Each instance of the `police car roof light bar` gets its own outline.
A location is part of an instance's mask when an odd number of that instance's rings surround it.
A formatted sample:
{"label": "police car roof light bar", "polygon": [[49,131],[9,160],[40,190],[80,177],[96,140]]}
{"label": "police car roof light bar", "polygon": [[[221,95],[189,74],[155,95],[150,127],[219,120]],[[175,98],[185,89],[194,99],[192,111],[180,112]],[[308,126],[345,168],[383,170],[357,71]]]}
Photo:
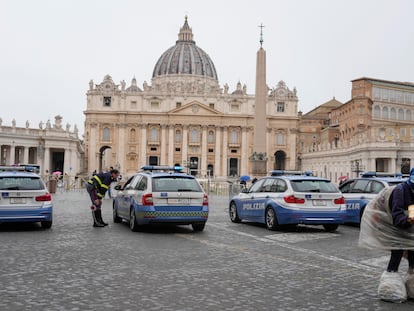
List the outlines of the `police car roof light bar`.
{"label": "police car roof light bar", "polygon": [[171,172],[182,172],[183,168],[180,166],[162,166],[148,165],[144,165],[146,166],[142,166],[141,169],[143,171],[154,171]]}
{"label": "police car roof light bar", "polygon": [[26,169],[27,168],[23,166],[0,166],[0,171],[30,171]]}
{"label": "police car roof light bar", "polygon": [[270,172],[271,176],[275,176],[292,175],[299,175],[310,176],[314,176],[312,171],[306,171],[288,170],[273,170]]}
{"label": "police car roof light bar", "polygon": [[361,177],[367,178],[368,177],[392,177],[401,178],[404,176],[400,173],[390,173],[382,172],[369,171],[361,173]]}

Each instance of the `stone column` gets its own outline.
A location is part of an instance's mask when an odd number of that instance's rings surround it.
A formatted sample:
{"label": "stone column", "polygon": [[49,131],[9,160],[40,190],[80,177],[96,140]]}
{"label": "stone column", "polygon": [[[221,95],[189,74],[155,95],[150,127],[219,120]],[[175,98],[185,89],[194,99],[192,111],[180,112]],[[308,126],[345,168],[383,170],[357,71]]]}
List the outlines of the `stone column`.
{"label": "stone column", "polygon": [[392,158],[390,158],[390,167],[389,171],[392,173],[395,173],[396,171],[397,164],[397,160],[396,156]]}
{"label": "stone column", "polygon": [[228,177],[228,154],[227,156],[228,148],[228,128],[229,127],[225,126],[223,128],[223,142],[222,147],[223,145],[222,152],[222,176],[226,177],[227,175]]}
{"label": "stone column", "polygon": [[141,148],[140,157],[141,165],[138,166],[140,167],[143,165],[147,165],[147,149],[146,151],[147,145],[147,124],[142,124],[141,127]]}
{"label": "stone column", "polygon": [[70,176],[71,172],[70,168],[71,166],[71,150],[69,149],[65,149],[64,152],[64,161],[63,172],[61,173],[68,173]]}
{"label": "stone column", "polygon": [[124,143],[128,141],[127,135],[128,137],[128,134],[126,130],[127,124],[125,124],[125,120],[123,120],[123,121],[118,127],[118,140],[117,145],[118,149],[117,154],[117,163],[115,164],[119,164],[121,167],[121,171],[122,169],[126,170],[125,155],[125,148],[126,144]]}
{"label": "stone column", "polygon": [[169,125],[168,130],[168,165],[172,166],[175,164],[174,161],[174,141],[175,143],[174,136],[175,129],[174,125]]}
{"label": "stone column", "polygon": [[167,161],[167,157],[166,152],[168,149],[166,138],[166,127],[168,127],[164,124],[162,125],[161,126],[161,137],[160,156],[160,165],[168,165]]}
{"label": "stone column", "polygon": [[202,130],[201,149],[201,164],[200,168],[201,170],[200,175],[207,175],[207,126],[202,126]]}
{"label": "stone column", "polygon": [[249,146],[247,139],[247,129],[246,127],[242,127],[241,132],[241,152],[240,175],[248,175],[248,144]]}
{"label": "stone column", "polygon": [[23,163],[25,164],[29,164],[29,147],[24,147],[23,145],[22,149],[23,147]]}
{"label": "stone column", "polygon": [[[90,126],[89,150],[88,169],[88,174],[91,174],[94,170],[98,171],[99,169],[99,151],[97,150],[98,136],[97,132],[98,128],[98,124],[96,123],[91,123]],[[50,165],[49,161],[48,163],[47,161],[46,165]],[[45,152],[46,156],[47,152]]]}
{"label": "stone column", "polygon": [[50,175],[52,173],[52,169],[50,167],[50,149],[49,147],[45,147],[44,150],[44,171],[48,170]]}
{"label": "stone column", "polygon": [[10,148],[10,154],[9,165],[13,165],[16,164],[15,161],[15,149],[14,145],[11,145]]}
{"label": "stone column", "polygon": [[221,170],[220,159],[220,155],[223,153],[221,149],[221,129],[220,127],[216,127],[215,134],[215,155],[214,174],[216,176],[224,176],[223,172]]}
{"label": "stone column", "polygon": [[182,163],[186,163],[186,165],[189,165],[188,160],[188,125],[184,125],[183,127],[182,140]]}

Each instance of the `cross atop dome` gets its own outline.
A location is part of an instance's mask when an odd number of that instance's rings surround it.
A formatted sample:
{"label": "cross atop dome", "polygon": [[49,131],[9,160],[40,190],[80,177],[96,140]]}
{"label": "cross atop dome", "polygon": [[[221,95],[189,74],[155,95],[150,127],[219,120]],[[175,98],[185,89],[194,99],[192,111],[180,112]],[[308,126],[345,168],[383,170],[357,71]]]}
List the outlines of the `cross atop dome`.
{"label": "cross atop dome", "polygon": [[188,22],[188,17],[189,16],[185,15],[185,20],[184,25],[180,28],[180,32],[178,35],[178,41],[193,41],[193,36],[192,29],[189,27]]}

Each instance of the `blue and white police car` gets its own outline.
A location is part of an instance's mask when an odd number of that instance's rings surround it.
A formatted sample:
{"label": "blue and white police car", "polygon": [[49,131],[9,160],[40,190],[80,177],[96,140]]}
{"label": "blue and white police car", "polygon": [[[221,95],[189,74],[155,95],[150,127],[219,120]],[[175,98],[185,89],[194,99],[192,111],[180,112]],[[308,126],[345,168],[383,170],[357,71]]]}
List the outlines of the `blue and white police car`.
{"label": "blue and white police car", "polygon": [[331,232],[335,231],[339,225],[344,223],[346,218],[346,210],[344,197],[337,187],[329,179],[321,178],[314,176],[310,173],[304,172],[280,171],[276,170],[271,172],[271,176],[263,177],[256,182],[248,189],[233,197],[229,203],[229,217],[232,222],[237,223],[244,221],[256,222],[265,224],[269,230],[276,230],[282,225],[296,225],[300,224],[311,225],[322,225],[326,231]]}
{"label": "blue and white police car", "polygon": [[364,172],[357,178],[349,179],[342,183],[339,187],[345,198],[347,213],[346,223],[352,223],[359,224],[363,213],[366,206],[380,191],[386,187],[393,186],[405,181],[407,179],[402,177],[402,174],[396,174],[373,172]]}
{"label": "blue and white police car", "polygon": [[32,172],[34,170],[25,166],[0,166],[0,223],[23,222],[40,223],[42,228],[50,229],[53,221],[53,205],[51,196],[40,176]]}
{"label": "blue and white police car", "polygon": [[203,231],[207,221],[209,212],[208,197],[194,176],[181,172],[182,167],[156,166],[143,166],[141,171],[131,176],[123,186],[118,185],[114,188],[117,192],[113,202],[113,222],[118,223],[124,221],[128,221],[131,231],[138,231],[145,225],[157,223],[165,223],[181,225],[191,225],[194,231]]}

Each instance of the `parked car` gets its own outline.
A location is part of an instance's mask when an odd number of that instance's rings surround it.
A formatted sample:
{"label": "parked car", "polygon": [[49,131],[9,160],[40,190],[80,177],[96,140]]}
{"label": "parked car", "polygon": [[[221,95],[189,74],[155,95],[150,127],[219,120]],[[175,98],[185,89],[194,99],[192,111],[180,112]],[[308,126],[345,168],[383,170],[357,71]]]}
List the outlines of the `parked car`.
{"label": "parked car", "polygon": [[288,171],[272,171],[272,176],[263,177],[257,181],[248,189],[233,197],[229,203],[229,216],[232,222],[237,223],[244,221],[256,222],[265,224],[268,229],[273,230],[279,229],[281,225],[295,225],[299,224],[314,225],[322,225],[326,231],[332,232],[336,230],[340,224],[344,223],[346,216],[345,201],[343,195],[335,185],[328,179],[316,177],[309,173],[296,173],[290,176]]}
{"label": "parked car", "polygon": [[32,172],[26,171],[25,167],[4,166],[0,168],[0,223],[11,222],[39,222],[43,228],[51,228],[53,219],[53,209],[52,198],[40,176]]}
{"label": "parked car", "polygon": [[122,221],[128,221],[131,231],[137,231],[144,225],[158,223],[167,223],[181,225],[191,225],[194,231],[200,231],[204,230],[208,217],[209,210],[208,197],[195,177],[191,175],[181,172],[182,167],[152,166],[144,166],[141,171],[130,177],[123,186],[118,185],[114,188],[117,192],[113,202],[113,220],[116,224]]}
{"label": "parked car", "polygon": [[339,187],[345,198],[347,213],[346,223],[352,223],[359,224],[365,208],[368,203],[383,189],[390,186],[396,185],[407,180],[400,174],[393,174],[373,172],[364,172],[360,177],[349,179],[342,183]]}

